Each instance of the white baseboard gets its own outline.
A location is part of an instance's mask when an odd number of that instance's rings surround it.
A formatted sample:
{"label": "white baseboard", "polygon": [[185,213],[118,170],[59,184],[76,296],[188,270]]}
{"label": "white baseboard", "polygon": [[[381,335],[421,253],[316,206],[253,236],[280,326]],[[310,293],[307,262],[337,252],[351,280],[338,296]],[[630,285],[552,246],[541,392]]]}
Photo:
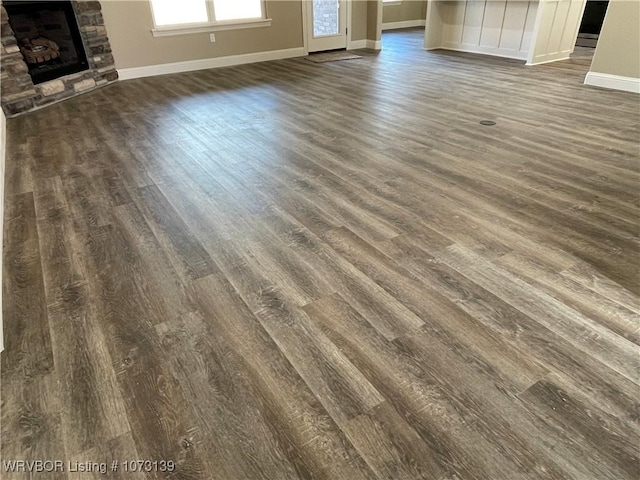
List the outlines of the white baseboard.
{"label": "white baseboard", "polygon": [[505,58],[520,60],[526,60],[527,52],[521,52],[513,50],[501,49],[476,45],[458,44],[457,43],[445,42],[442,46],[429,48],[426,50],[442,49],[446,50],[459,51],[467,53],[473,53]]}
{"label": "white baseboard", "polygon": [[527,61],[526,65],[529,66],[546,64],[569,59],[573,49],[569,50],[558,52],[548,55],[542,55],[538,57]]}
{"label": "white baseboard", "polygon": [[354,40],[349,43],[349,44],[347,48],[348,50],[363,49],[367,48],[367,40]]}
{"label": "white baseboard", "polygon": [[585,79],[584,84],[599,87],[625,91],[635,93],[640,93],[640,78],[628,77],[595,72],[587,72]]}
{"label": "white baseboard", "polygon": [[303,47],[254,53],[204,59],[138,67],[118,69],[119,79],[123,80],[176,73],[232,66],[253,63],[305,56],[305,51]]}
{"label": "white baseboard", "polygon": [[380,50],[382,47],[382,41],[380,40],[377,41],[373,40],[358,40],[349,42],[348,50],[363,49],[369,49]]}
{"label": "white baseboard", "polygon": [[425,19],[419,20],[412,20],[393,22],[382,23],[382,30],[388,30],[408,28],[419,27],[423,27],[427,24]]}
{"label": "white baseboard", "polygon": [[[0,108],[0,245],[3,245],[4,209],[4,183],[6,148],[6,118],[4,113]],[[2,292],[0,289],[0,352],[4,350],[3,339],[2,314]],[[3,256],[0,248],[0,285],[2,285],[2,271],[3,267],[2,262]]]}

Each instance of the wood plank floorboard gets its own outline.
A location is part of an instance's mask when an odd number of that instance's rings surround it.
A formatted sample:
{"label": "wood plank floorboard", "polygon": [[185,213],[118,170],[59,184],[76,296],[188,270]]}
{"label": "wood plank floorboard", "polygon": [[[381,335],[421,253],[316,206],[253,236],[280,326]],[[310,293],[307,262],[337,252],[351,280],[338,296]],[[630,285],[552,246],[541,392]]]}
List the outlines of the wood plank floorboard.
{"label": "wood plank floorboard", "polygon": [[[61,460],[65,462],[175,461],[175,471],[109,472],[108,478],[188,479],[629,480],[640,478],[640,146],[640,103],[636,95],[582,85],[593,51],[579,47],[570,60],[532,67],[511,60],[453,52],[423,50],[421,29],[385,32],[382,52],[362,51],[362,59],[321,64],[294,59],[125,81],[8,121],[3,292],[5,350],[1,355],[1,460]],[[2,479],[103,479],[99,472],[10,473],[4,469]],[[495,120],[496,126],[480,126],[482,119]]]}

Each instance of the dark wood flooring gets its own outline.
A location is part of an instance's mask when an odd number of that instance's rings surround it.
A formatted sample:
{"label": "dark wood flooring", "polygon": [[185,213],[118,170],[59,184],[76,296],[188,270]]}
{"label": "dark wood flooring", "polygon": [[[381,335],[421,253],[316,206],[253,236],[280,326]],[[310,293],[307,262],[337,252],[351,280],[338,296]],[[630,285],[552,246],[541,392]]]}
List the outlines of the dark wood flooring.
{"label": "dark wood flooring", "polygon": [[[90,461],[135,460],[175,461],[178,469],[170,474],[110,472],[107,478],[238,479],[371,479],[506,480],[529,479],[617,480],[638,478],[640,437],[638,228],[640,111],[637,95],[582,86],[590,57],[583,49],[574,60],[534,67],[507,60],[456,53],[422,51],[420,30],[385,33],[383,53],[324,65],[298,59],[126,81],[8,122],[4,266],[5,351],[2,355],[2,459]],[[106,478],[98,473],[4,473],[2,479]],[[484,118],[498,122],[492,128],[478,124]]]}

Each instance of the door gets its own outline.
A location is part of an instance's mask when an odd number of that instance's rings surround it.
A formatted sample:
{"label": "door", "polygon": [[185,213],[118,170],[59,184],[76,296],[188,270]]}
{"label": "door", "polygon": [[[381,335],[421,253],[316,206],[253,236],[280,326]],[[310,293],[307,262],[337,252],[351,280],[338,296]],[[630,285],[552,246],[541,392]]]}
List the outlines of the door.
{"label": "door", "polygon": [[346,48],[347,40],[347,15],[346,0],[305,0],[307,12],[307,26],[308,48],[309,52],[314,52]]}

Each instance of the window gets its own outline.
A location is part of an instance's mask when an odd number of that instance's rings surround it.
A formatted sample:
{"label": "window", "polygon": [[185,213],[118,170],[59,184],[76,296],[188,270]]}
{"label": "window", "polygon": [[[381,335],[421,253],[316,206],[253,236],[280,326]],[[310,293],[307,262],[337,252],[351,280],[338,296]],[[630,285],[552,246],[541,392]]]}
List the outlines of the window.
{"label": "window", "polygon": [[266,18],[265,11],[265,2],[261,0],[151,0],[155,27],[152,31],[155,36],[173,35],[185,33],[193,33],[229,29],[267,26],[271,25],[271,20]]}

